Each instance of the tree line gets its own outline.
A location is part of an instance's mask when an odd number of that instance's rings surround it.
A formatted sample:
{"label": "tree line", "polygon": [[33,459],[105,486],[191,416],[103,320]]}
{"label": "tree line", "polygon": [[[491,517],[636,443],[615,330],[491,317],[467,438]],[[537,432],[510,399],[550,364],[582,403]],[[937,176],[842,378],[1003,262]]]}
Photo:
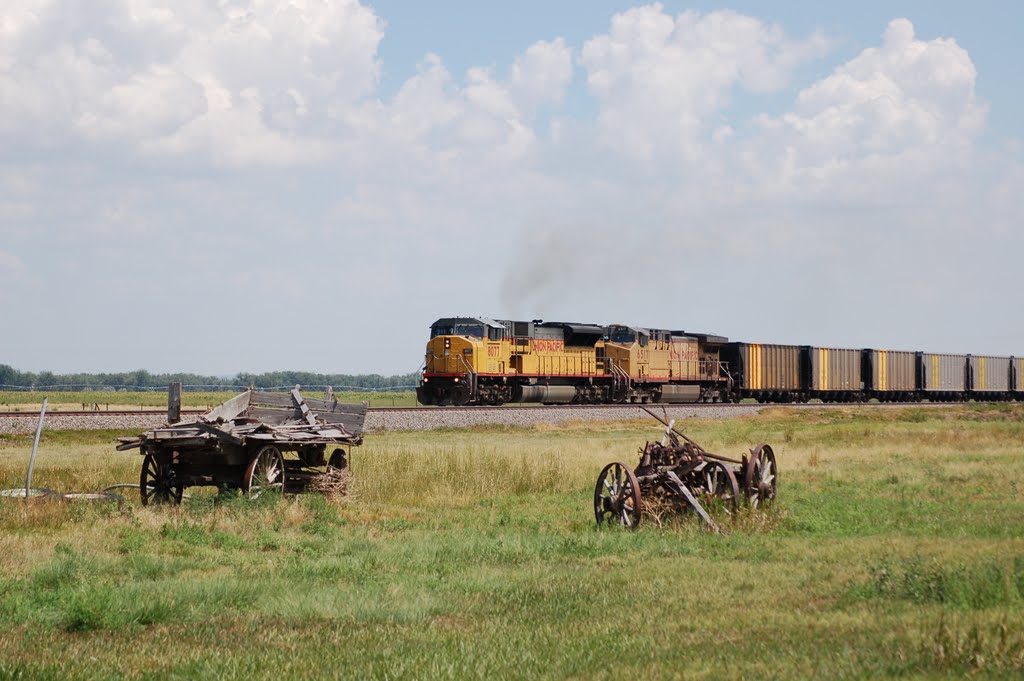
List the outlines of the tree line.
{"label": "tree line", "polygon": [[240,373],[229,377],[182,373],[170,373],[154,374],[144,370],[116,373],[81,373],[61,374],[45,371],[37,373],[20,371],[0,363],[0,389],[114,390],[119,389],[149,390],[164,388],[171,382],[181,382],[186,389],[244,388],[250,386],[266,389],[300,385],[308,387],[332,386],[336,389],[383,390],[409,389],[418,383],[419,373],[388,376],[376,374],[326,374],[296,371],[283,371],[259,373]]}

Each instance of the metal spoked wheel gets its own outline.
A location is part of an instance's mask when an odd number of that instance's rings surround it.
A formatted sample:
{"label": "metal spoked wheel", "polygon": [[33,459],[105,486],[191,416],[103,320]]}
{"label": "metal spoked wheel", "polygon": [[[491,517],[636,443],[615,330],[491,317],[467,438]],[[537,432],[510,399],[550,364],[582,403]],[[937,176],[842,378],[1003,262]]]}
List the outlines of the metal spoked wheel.
{"label": "metal spoked wheel", "polygon": [[276,446],[268,445],[260,449],[247,468],[243,480],[243,491],[251,499],[255,499],[268,492],[285,493],[285,465],[282,453]]}
{"label": "metal spoked wheel", "polygon": [[751,457],[746,468],[744,485],[751,508],[759,508],[769,505],[776,496],[778,481],[778,472],[775,455],[771,447],[766,444],[760,444],[751,451]]}
{"label": "metal spoked wheel", "polygon": [[616,462],[606,465],[598,478],[594,494],[594,507],[596,520],[598,525],[617,523],[631,529],[638,527],[641,519],[641,496],[639,484],[633,472],[624,464]]}
{"label": "metal spoked wheel", "polygon": [[172,504],[176,505],[181,503],[184,487],[182,483],[178,478],[171,463],[167,461],[161,462],[152,454],[146,454],[142,467],[139,486],[142,506]]}
{"label": "metal spoked wheel", "polygon": [[728,514],[732,514],[736,508],[740,493],[739,485],[732,470],[722,462],[714,461],[708,463],[701,473],[701,492],[706,502],[720,504]]}

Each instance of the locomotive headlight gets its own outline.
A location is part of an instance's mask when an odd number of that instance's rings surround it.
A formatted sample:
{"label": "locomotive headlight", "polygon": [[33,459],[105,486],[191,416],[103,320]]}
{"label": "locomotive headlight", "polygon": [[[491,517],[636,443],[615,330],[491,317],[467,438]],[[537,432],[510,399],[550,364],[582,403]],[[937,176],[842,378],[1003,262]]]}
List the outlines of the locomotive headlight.
{"label": "locomotive headlight", "polygon": [[449,338],[445,338],[444,345],[445,348],[447,349],[451,347],[451,339]]}
{"label": "locomotive headlight", "polygon": [[460,377],[455,377],[454,380],[455,383],[458,383],[460,379],[458,378]]}
{"label": "locomotive headlight", "polygon": [[429,379],[425,377],[423,379],[423,383],[427,383]]}

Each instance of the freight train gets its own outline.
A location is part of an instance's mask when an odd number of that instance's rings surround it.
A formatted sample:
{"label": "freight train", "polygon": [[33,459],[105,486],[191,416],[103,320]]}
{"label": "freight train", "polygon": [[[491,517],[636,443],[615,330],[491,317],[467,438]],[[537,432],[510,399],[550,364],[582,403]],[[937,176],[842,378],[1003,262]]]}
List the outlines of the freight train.
{"label": "freight train", "polygon": [[423,405],[498,405],[508,403],[574,404],[736,402],[749,397],[761,402],[859,402],[875,399],[883,402],[994,400],[1024,399],[1024,359],[1012,357],[733,342],[719,335],[615,324],[605,325],[565,322],[495,320],[485,318],[455,317],[439,319],[432,325],[417,397]]}

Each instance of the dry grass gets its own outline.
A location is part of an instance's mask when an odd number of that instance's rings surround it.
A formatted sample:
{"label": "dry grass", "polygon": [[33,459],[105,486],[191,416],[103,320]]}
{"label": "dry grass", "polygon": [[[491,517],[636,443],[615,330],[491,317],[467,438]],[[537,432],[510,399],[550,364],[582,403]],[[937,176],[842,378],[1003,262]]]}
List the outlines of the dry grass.
{"label": "dry grass", "polygon": [[325,473],[310,484],[310,490],[317,493],[321,494],[334,503],[338,503],[347,498],[349,483],[349,472],[347,468],[340,469],[329,467]]}

